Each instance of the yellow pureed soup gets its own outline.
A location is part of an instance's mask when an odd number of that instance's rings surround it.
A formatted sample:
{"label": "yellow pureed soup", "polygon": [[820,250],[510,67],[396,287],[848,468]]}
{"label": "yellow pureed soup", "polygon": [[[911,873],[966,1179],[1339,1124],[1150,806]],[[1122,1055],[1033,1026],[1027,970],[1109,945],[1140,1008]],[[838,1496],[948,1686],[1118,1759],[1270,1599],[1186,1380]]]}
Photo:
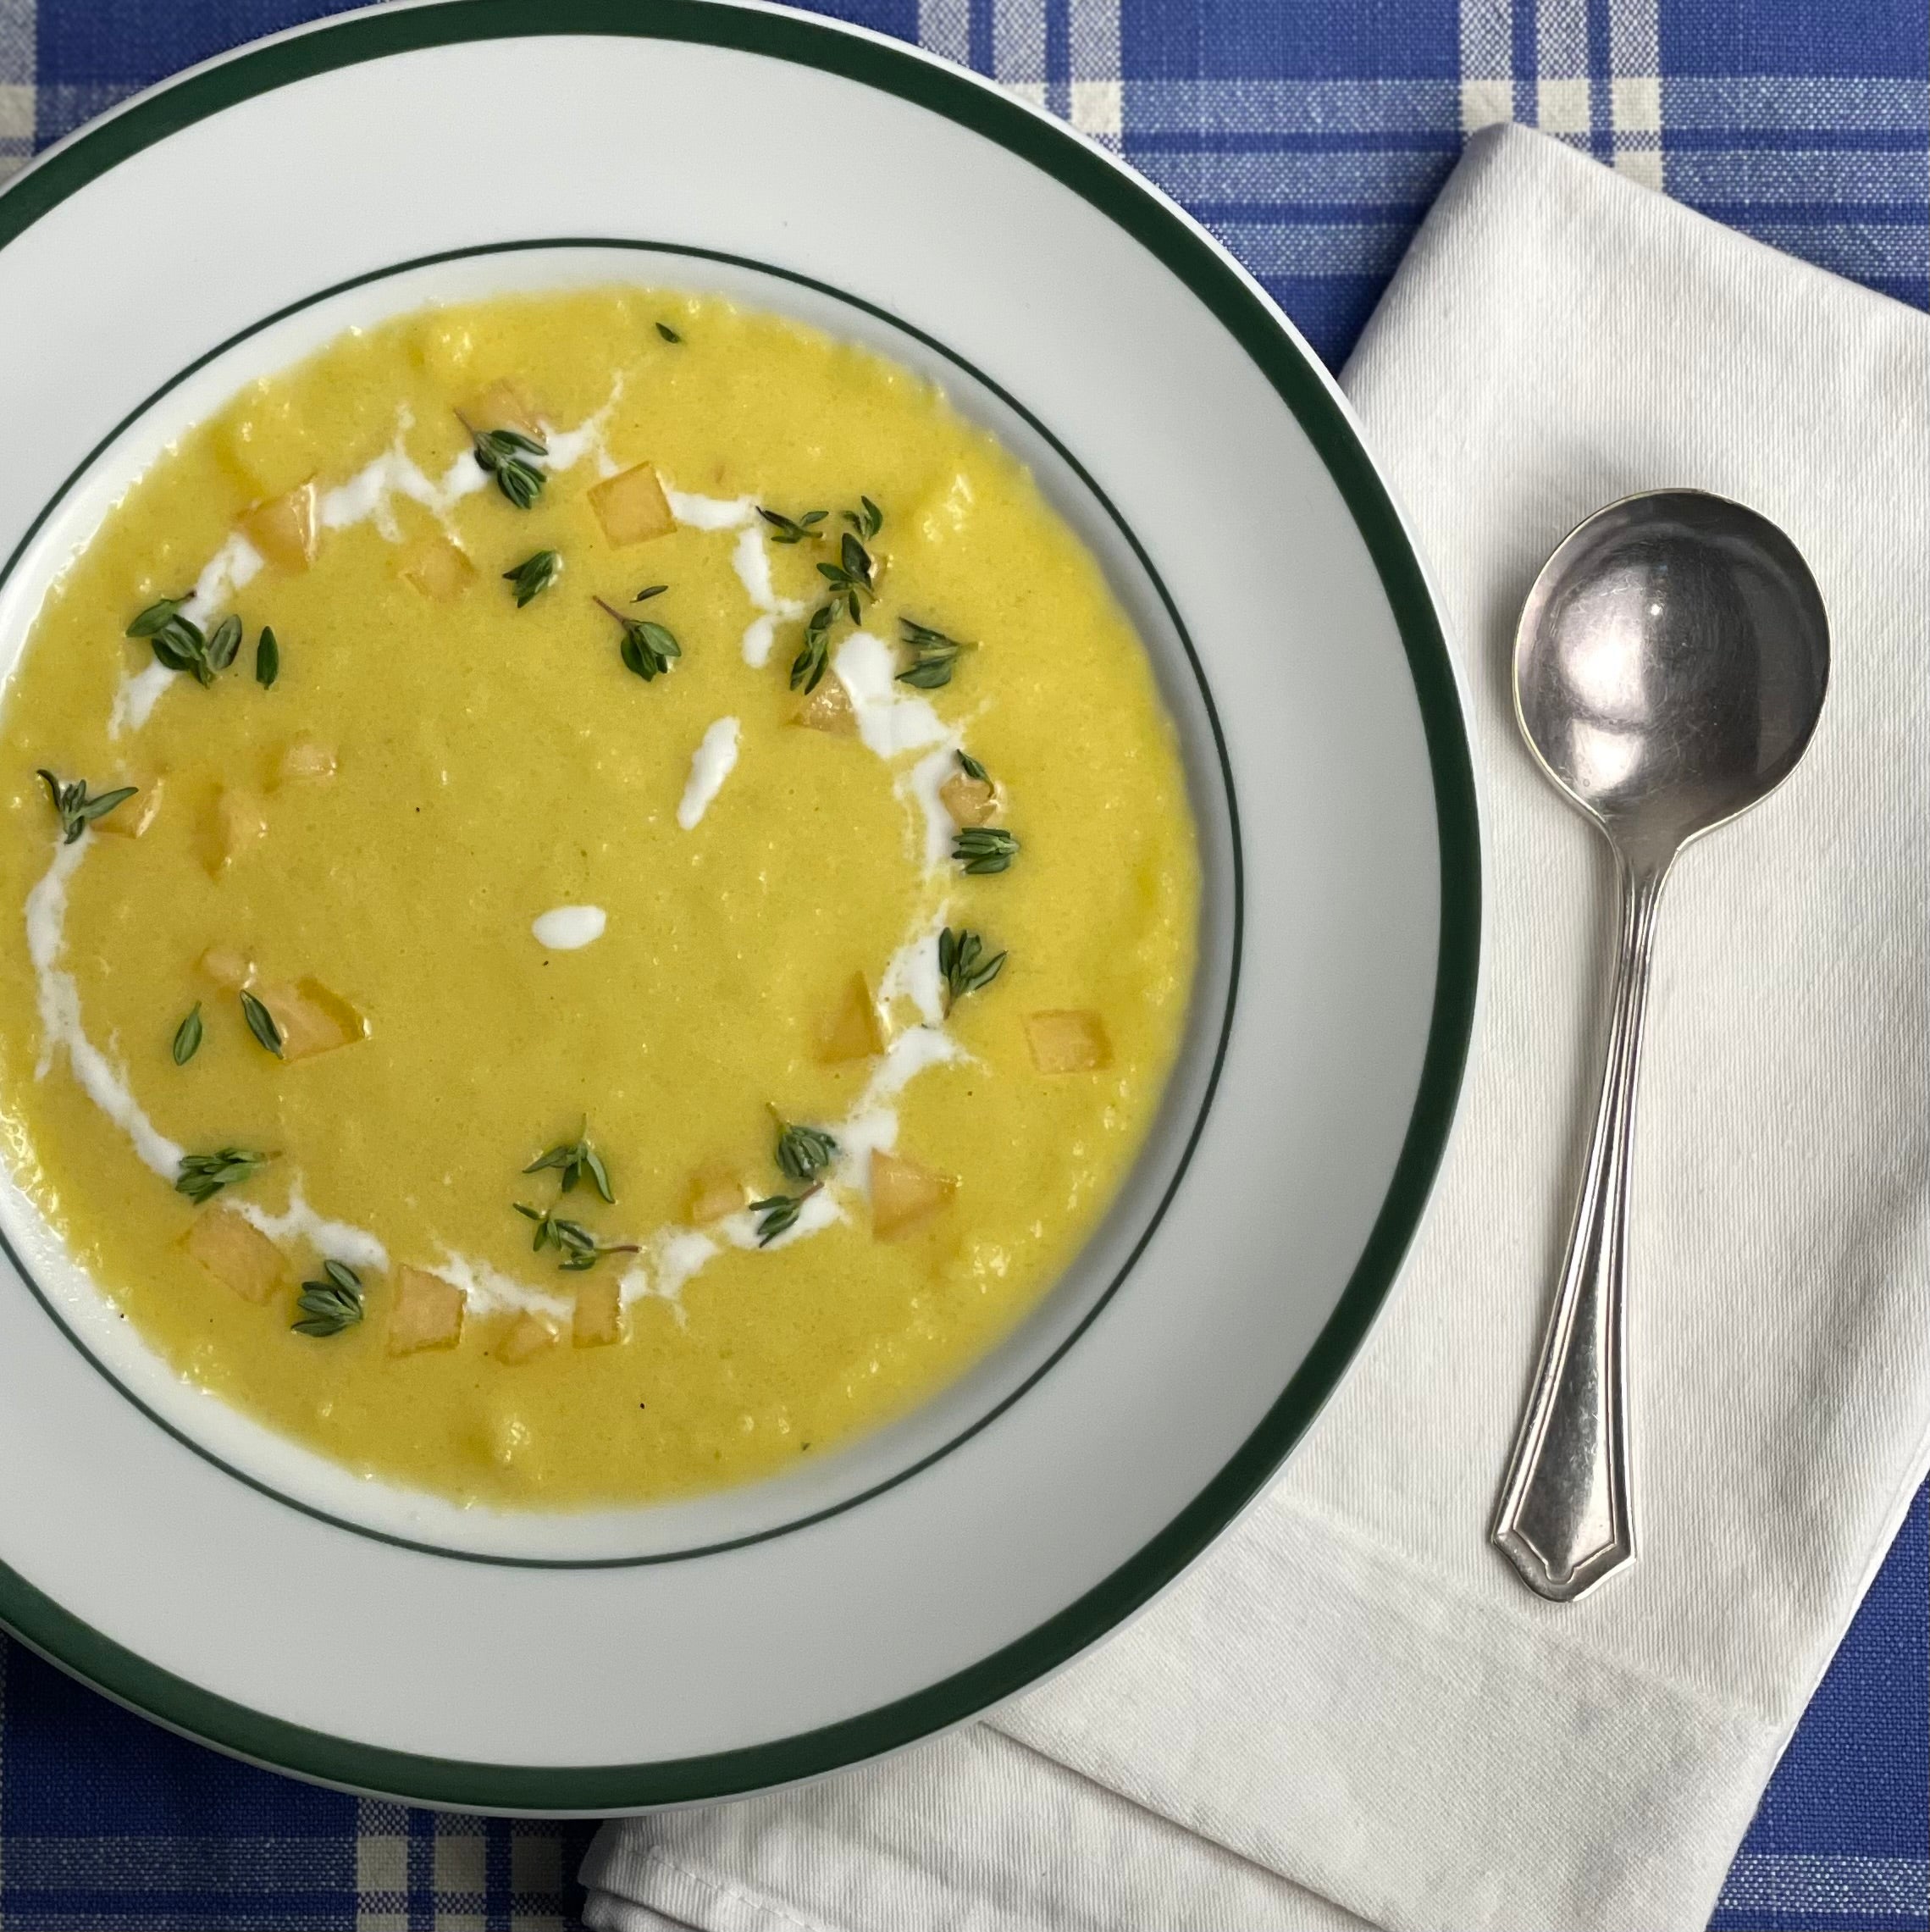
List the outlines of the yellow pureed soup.
{"label": "yellow pureed soup", "polygon": [[185,1376],[345,1464],[466,1501],[550,1508],[644,1500],[758,1476],[892,1416],[964,1370],[1047,1289],[1107,1207],[1145,1136],[1174,1059],[1193,972],[1198,872],[1181,766],[1145,654],[1093,563],[1016,462],[922,379],[861,349],[724,302],[616,290],[497,299],[349,333],[301,367],[256,384],[158,460],[65,571],[37,618],[0,718],[0,1086],[14,1173],[104,1293]]}

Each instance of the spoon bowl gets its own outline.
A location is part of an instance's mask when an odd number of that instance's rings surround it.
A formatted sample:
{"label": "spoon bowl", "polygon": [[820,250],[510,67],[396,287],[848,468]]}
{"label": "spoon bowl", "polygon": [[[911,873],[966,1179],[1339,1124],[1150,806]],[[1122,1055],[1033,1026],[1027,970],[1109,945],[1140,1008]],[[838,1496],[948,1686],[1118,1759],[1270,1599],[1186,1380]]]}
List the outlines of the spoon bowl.
{"label": "spoon bowl", "polygon": [[1518,630],[1513,667],[1518,718],[1530,745],[1555,784],[1629,853],[1659,856],[1734,817],[1772,791],[1798,763],[1817,722],[1827,687],[1829,655],[1827,617],[1817,587],[1796,548],[1778,528],[1749,508],[1706,492],[1673,490],[1629,497],[1590,517],[1552,552],[1528,598]]}
{"label": "spoon bowl", "polygon": [[1532,751],[1557,789],[1603,831],[1616,855],[1621,905],[1619,947],[1601,1094],[1561,1279],[1490,1536],[1533,1590],[1556,1601],[1578,1597],[1634,1555],[1629,1498],[1624,1296],[1629,1149],[1656,905],[1680,847],[1761,801],[1794,770],[1815,731],[1828,684],[1829,632],[1821,595],[1798,551],[1778,529],[1747,507],[1701,491],[1673,490],[1628,497],[1586,520],[1554,551],[1529,594],[1517,634],[1513,673],[1518,719]]}

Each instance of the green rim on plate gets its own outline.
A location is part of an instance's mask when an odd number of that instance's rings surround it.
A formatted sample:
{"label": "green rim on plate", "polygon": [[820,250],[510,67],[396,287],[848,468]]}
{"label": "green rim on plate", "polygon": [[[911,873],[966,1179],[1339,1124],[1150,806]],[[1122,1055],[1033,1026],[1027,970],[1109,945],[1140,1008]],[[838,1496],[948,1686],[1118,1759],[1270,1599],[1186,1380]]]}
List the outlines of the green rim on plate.
{"label": "green rim on plate", "polygon": [[59,147],[0,195],[0,248],[59,202],[130,156],[231,105],[321,73],[407,52],[469,42],[550,35],[600,35],[708,44],[832,72],[939,113],[1037,166],[1121,228],[1180,280],[1236,340],[1296,416],[1342,496],[1371,556],[1402,637],[1427,743],[1439,831],[1441,899],[1436,981],[1426,1050],[1407,1131],[1374,1229],[1330,1319],[1276,1403],[1211,1483],[1125,1564],[1045,1623],[966,1669],[889,1705],[791,1738],[703,1757],[578,1769],[445,1760],[346,1741],[259,1713],[158,1668],[74,1617],[25,1579],[0,1564],[0,1622],[41,1653],[110,1697],[189,1736],[270,1767],[343,1786],[429,1803],[531,1813],[596,1813],[723,1797],[826,1773],[917,1741],[1012,1695],[1105,1635],[1186,1567],[1264,1484],[1334,1387],[1387,1293],[1418,1221],[1447,1138],[1472,1028],[1479,947],[1479,859],[1474,785],[1451,662],[1423,573],[1391,502],[1332,387],[1267,298],[1207,234],[1105,153],[976,77],[877,37],[802,17],[700,0],[450,0],[328,20],[221,60],[139,100]]}

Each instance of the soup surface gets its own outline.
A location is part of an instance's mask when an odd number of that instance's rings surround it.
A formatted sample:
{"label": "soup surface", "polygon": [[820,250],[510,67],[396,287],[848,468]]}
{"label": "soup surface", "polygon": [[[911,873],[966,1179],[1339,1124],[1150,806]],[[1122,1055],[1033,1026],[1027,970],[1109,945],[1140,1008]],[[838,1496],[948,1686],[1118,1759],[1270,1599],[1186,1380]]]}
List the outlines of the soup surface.
{"label": "soup surface", "polygon": [[1194,836],[1175,741],[1143,650],[1089,556],[1014,459],[923,380],[870,352],[728,302],[626,289],[500,298],[348,333],[305,364],[254,385],[163,455],[67,567],[36,618],[0,723],[0,1091],[14,1172],[103,1292],[183,1376],[350,1467],[464,1500],[541,1509],[639,1501],[757,1476],[898,1413],[969,1365],[1051,1285],[1128,1174],[1173,1063],[1192,977],[1197,889]]}

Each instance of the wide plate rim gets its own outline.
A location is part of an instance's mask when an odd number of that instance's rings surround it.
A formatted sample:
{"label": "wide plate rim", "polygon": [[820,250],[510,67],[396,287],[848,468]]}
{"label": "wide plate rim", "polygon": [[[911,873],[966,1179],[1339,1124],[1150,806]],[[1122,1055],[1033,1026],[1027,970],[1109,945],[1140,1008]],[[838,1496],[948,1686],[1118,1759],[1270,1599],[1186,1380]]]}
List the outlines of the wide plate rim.
{"label": "wide plate rim", "polygon": [[226,53],[140,95],[52,147],[0,192],[0,249],[64,200],[129,157],[235,103],[314,75],[434,46],[516,37],[595,35],[698,43],[830,70],[935,113],[1009,151],[1071,190],[1169,268],[1221,324],[1291,411],[1341,496],[1374,565],[1402,641],[1425,739],[1436,815],[1441,885],[1435,982],[1424,1055],[1407,1131],[1372,1231],[1327,1322],[1286,1387],[1235,1454],[1179,1514],[1114,1571],[1041,1625],[962,1671],[880,1708],[795,1736],[694,1758],[577,1768],[529,1767],[422,1756],[341,1738],[257,1712],[158,1667],[79,1619],[6,1564],[0,1563],[0,1625],[60,1668],[168,1728],[252,1762],[330,1785],[429,1804],[545,1815],[596,1813],[705,1801],[802,1780],[891,1752],[954,1725],[1053,1671],[1124,1621],[1183,1571],[1252,1501],[1330,1395],[1386,1297],[1424,1209],[1452,1121],[1473,1027],[1479,957],[1480,858],[1475,788],[1458,687],[1433,595],[1402,519],[1338,389],[1291,323],[1229,252],[1179,207],[1101,147],[979,76],[867,30],[734,0],[421,0],[326,19]]}

